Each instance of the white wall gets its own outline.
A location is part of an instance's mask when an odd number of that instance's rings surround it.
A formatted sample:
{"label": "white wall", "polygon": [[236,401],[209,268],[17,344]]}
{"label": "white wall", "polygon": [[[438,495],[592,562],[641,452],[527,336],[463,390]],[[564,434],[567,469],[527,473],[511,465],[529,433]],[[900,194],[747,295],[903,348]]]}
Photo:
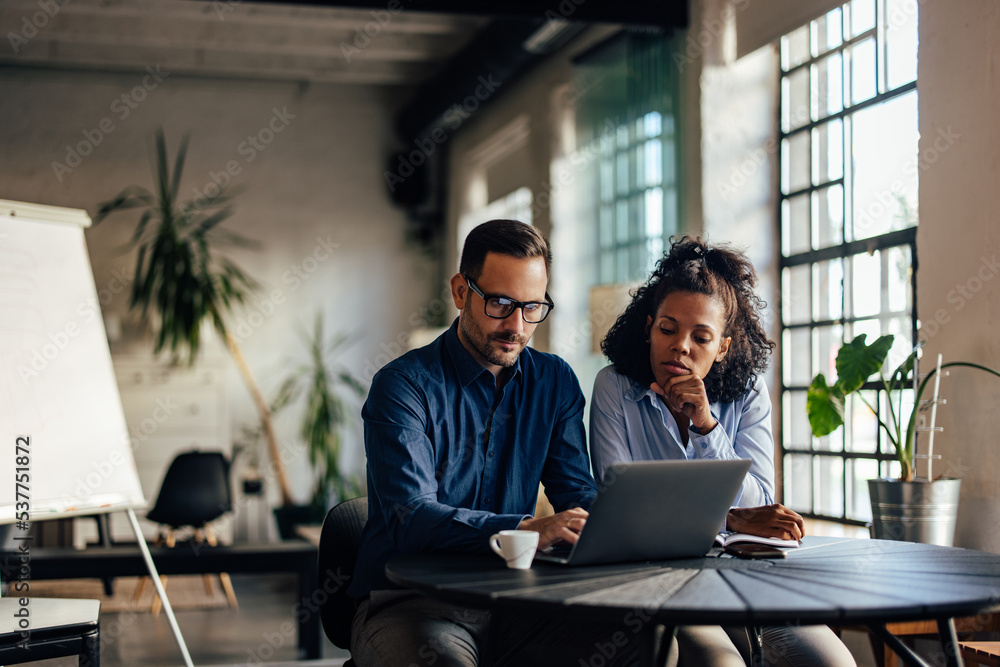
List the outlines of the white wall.
{"label": "white wall", "polygon": [[[161,76],[162,82],[146,79],[152,90],[142,91],[143,75],[3,69],[0,80],[0,198],[83,208],[94,214],[98,205],[132,182],[150,187],[149,149],[156,126],[164,126],[172,150],[186,131],[192,135],[182,195],[186,200],[211,183],[211,174],[239,170],[233,181],[246,189],[235,200],[236,213],[225,226],[262,243],[259,251],[234,250],[230,255],[263,285],[260,303],[241,313],[234,323],[246,356],[263,389],[271,396],[289,367],[288,359],[301,349],[297,330],[311,325],[317,311],[325,313],[329,330],[350,334],[355,340],[341,361],[366,383],[377,368],[399,353],[413,316],[429,301],[435,270],[431,260],[404,241],[405,216],[389,204],[382,172],[391,146],[393,114],[402,91],[388,88],[258,82]],[[134,227],[135,216],[123,213],[86,232],[99,291],[105,290],[105,312],[122,320],[122,338],[112,345],[114,354],[145,355],[151,346],[126,314],[128,284],[135,256],[118,252]],[[256,421],[256,412],[234,367],[216,342],[205,352],[226,364],[231,434]],[[305,458],[296,439],[293,413],[278,419],[279,438],[293,449],[289,462],[298,499],[307,500],[311,484]],[[73,171],[56,176],[51,163],[66,160],[67,145],[96,143]],[[345,462],[363,476],[359,401]],[[115,101],[131,90],[144,99],[131,110]],[[263,132],[263,150],[252,149],[246,138]],[[154,499],[157,489],[146,489],[147,496]],[[268,126],[281,131],[268,136]],[[267,298],[282,300],[269,306]]]}
{"label": "white wall", "polygon": [[[955,3],[920,3],[919,32],[920,222],[917,239],[919,261],[917,299],[925,345],[924,371],[941,352],[945,361],[972,361],[1000,369],[1000,286],[998,256],[1000,252],[1000,180],[1000,127],[997,123],[1000,95],[1000,5],[991,0],[965,0]],[[996,439],[1000,428],[1000,379],[975,370],[958,369],[941,382],[941,395],[949,402],[938,410],[938,422],[945,430],[936,437],[935,452],[943,455],[934,472],[963,477],[956,545],[1000,552],[1000,450]]]}

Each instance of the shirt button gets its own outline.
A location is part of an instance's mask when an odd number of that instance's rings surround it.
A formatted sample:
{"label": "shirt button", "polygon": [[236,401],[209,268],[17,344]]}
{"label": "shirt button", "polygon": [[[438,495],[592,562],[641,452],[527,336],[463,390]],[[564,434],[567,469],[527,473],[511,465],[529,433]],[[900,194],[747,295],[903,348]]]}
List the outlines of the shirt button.
{"label": "shirt button", "polygon": [[490,505],[490,501],[489,499],[485,499],[484,501],[484,505],[488,506]]}
{"label": "shirt button", "polygon": [[494,454],[493,451],[489,451],[488,453],[488,457],[491,458],[493,458]]}
{"label": "shirt button", "polygon": [[702,449],[706,449],[707,447],[707,443],[702,443],[701,445]]}

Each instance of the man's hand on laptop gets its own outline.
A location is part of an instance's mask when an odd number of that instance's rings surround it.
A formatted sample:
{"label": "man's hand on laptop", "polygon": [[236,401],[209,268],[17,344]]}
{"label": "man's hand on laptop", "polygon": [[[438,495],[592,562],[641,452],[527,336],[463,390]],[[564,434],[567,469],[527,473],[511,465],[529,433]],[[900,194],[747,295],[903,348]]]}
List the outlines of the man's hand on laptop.
{"label": "man's hand on laptop", "polygon": [[522,520],[518,527],[519,530],[531,530],[539,533],[539,550],[547,548],[558,542],[565,542],[571,544],[575,544],[589,514],[586,510],[577,507],[549,516]]}
{"label": "man's hand on laptop", "polygon": [[804,527],[803,518],[792,510],[778,503],[765,506],[750,508],[734,508],[729,511],[727,518],[727,530],[766,537],[801,540],[804,534]]}

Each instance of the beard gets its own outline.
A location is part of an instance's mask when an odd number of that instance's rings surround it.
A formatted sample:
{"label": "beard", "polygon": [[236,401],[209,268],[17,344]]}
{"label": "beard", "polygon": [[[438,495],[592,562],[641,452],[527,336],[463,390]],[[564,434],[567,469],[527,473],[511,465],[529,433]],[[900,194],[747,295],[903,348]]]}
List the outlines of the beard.
{"label": "beard", "polygon": [[[472,318],[463,311],[459,318],[459,329],[471,348],[470,352],[481,361],[485,361],[490,364],[507,368],[512,367],[516,362],[518,356],[527,344],[529,337],[510,331],[502,331],[487,333],[481,330]],[[499,350],[492,345],[493,341],[509,342],[517,344],[517,348],[509,351]]]}

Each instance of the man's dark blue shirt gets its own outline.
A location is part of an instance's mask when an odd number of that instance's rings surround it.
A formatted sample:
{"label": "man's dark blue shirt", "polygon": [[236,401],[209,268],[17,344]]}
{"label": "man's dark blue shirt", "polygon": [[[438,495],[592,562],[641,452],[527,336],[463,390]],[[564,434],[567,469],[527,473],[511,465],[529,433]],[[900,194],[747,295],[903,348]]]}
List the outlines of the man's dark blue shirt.
{"label": "man's dark blue shirt", "polygon": [[583,420],[584,398],[574,372],[560,357],[524,348],[504,385],[497,389],[495,376],[472,357],[457,337],[457,323],[428,346],[413,351],[388,364],[376,374],[362,412],[365,428],[369,514],[349,594],[361,598],[373,590],[395,588],[384,575],[386,563],[399,554],[429,551],[487,552],[489,536],[500,530],[513,529],[534,511],[540,480],[556,512],[579,506],[588,509],[596,491],[587,453]]}

